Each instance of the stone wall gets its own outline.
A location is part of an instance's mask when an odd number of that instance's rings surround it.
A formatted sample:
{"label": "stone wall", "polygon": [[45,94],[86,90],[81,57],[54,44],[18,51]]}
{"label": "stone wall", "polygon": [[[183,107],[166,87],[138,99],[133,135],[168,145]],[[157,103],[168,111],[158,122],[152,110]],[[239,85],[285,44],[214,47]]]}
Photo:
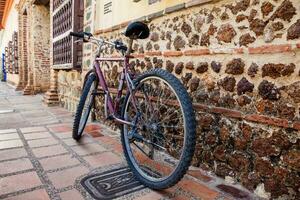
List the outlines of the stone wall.
{"label": "stone wall", "polygon": [[[235,1],[223,0],[197,5],[197,1],[173,7],[143,18],[148,19],[151,35],[149,39],[136,41],[134,45],[135,53],[131,64],[139,72],[158,67],[163,68],[176,75],[184,84],[192,97],[197,114],[198,126],[197,131],[198,135],[196,153],[194,157],[193,164],[212,171],[221,177],[231,176],[246,187],[263,197],[272,198],[282,197],[292,199],[300,195],[299,187],[300,181],[300,120],[299,115],[300,95],[300,2],[296,0],[243,0]],[[119,25],[103,30],[93,31],[98,35],[110,40],[117,39],[127,41],[120,33],[129,22],[125,22]],[[118,66],[113,63],[110,68],[104,68],[110,87],[116,87]],[[87,0],[85,28],[89,31],[93,25],[93,6]],[[90,45],[85,45],[84,50],[85,68],[91,61],[92,49]],[[118,55],[113,49],[107,49],[105,53]]]}

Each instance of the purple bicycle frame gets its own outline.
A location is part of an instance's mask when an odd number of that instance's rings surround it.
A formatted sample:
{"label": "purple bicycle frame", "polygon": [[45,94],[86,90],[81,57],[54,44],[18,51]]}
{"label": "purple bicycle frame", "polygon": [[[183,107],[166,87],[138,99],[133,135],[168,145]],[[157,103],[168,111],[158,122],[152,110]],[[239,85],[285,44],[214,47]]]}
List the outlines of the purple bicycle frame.
{"label": "purple bicycle frame", "polygon": [[[129,69],[129,57],[131,56],[123,56],[125,57],[114,58],[104,57],[100,58],[96,58],[95,62],[94,63],[94,68],[97,74],[99,80],[99,84],[102,88],[106,96],[105,98],[107,98],[104,103],[105,109],[105,111],[108,107],[109,114],[115,121],[120,123],[129,125],[133,125],[132,123],[116,117],[116,112],[119,108],[120,105],[119,105],[123,90],[124,82],[126,81],[128,87],[127,88],[127,94],[132,92],[131,84],[132,84],[129,74],[128,67]],[[101,68],[100,63],[106,61],[119,62],[123,62],[123,71],[122,71],[117,92],[117,96],[114,104],[113,100],[110,94],[110,92],[103,74]],[[133,103],[135,110],[136,108],[135,103]],[[132,98],[133,102],[135,102],[135,98]]]}

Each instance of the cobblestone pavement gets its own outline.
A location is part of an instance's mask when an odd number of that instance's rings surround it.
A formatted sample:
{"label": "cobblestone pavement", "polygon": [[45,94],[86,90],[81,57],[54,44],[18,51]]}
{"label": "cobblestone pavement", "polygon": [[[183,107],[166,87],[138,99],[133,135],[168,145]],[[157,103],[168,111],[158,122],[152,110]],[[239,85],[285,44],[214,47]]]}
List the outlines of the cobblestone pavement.
{"label": "cobblestone pavement", "polygon": [[[3,83],[0,83],[0,199],[19,200],[70,199],[74,200],[87,199],[92,199],[79,183],[82,178],[88,174],[119,168],[126,165],[122,155],[122,147],[119,141],[117,132],[111,130],[103,124],[91,123],[87,126],[84,136],[80,143],[75,142],[71,137],[72,113],[60,107],[47,107],[42,104],[42,95],[30,96],[23,96],[18,92]],[[238,185],[231,186],[223,181],[197,168],[191,168],[185,178],[175,186],[169,189],[161,191],[153,191],[146,188],[136,192],[120,197],[120,199],[149,199],[153,200],[162,199],[255,199],[255,196],[242,188]]]}

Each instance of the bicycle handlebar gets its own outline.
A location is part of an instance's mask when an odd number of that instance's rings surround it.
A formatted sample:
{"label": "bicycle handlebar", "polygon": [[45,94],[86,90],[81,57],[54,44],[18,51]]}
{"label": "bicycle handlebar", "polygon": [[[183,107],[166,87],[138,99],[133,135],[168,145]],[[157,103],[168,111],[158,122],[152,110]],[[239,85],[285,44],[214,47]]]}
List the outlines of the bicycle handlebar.
{"label": "bicycle handlebar", "polygon": [[102,39],[100,39],[94,38],[92,34],[91,33],[83,32],[70,32],[70,36],[80,38],[82,38],[84,42],[89,42],[87,41],[92,40],[96,41],[101,44],[102,43],[103,43],[113,46],[118,50],[120,50],[126,52],[128,50],[127,46],[122,43],[123,42],[117,41],[113,42],[105,41]]}

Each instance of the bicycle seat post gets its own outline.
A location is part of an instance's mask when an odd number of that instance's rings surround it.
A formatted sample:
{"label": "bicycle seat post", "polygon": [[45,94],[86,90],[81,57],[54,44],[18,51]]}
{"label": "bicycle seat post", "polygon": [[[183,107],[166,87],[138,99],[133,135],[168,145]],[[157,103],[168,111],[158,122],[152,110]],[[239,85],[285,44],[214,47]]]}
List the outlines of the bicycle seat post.
{"label": "bicycle seat post", "polygon": [[133,40],[135,39],[131,38],[130,38],[128,46],[128,49],[126,53],[126,56],[130,56],[130,55],[132,51]]}

